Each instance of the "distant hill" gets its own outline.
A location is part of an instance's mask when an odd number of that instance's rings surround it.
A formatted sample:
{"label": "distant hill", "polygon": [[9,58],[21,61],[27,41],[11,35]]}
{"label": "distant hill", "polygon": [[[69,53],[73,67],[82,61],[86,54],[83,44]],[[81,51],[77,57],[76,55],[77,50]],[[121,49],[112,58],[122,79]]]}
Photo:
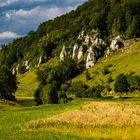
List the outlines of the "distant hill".
{"label": "distant hill", "polygon": [[140,36],[140,0],[128,0],[130,1],[122,0],[89,0],[89,1],[80,6],[74,11],[56,18],[54,20],[50,20],[41,24],[36,31],[32,31],[28,33],[25,37],[15,40],[11,43],[3,47],[0,51],[0,65],[5,65],[10,68],[15,68],[19,65],[29,65],[30,68],[35,67],[39,64],[46,62],[53,57],[59,56],[61,50],[64,44],[67,48],[72,49],[74,43],[79,42],[78,36],[81,31],[85,31],[86,34],[89,34],[94,28],[100,36],[108,42],[110,38],[115,37],[118,35],[122,35],[126,38],[131,38],[135,37],[135,38]]}

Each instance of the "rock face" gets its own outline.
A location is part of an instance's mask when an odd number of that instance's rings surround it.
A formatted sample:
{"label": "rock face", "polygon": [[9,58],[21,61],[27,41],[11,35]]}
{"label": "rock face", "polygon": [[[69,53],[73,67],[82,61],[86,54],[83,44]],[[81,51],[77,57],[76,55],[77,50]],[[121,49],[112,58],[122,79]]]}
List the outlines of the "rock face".
{"label": "rock face", "polygon": [[24,65],[26,68],[26,70],[29,70],[30,66],[29,65],[29,61],[26,60],[24,63]]}
{"label": "rock face", "polygon": [[94,50],[90,47],[88,51],[87,57],[86,60],[86,68],[90,68],[90,67],[94,66],[96,59]]}
{"label": "rock face", "polygon": [[111,41],[111,43],[110,47],[112,51],[114,51],[118,50],[121,46],[120,44],[122,43],[122,40],[120,36],[117,36],[116,38]]}
{"label": "rock face", "polygon": [[43,56],[40,56],[39,61],[37,65],[37,67],[41,66],[39,65],[42,64],[43,60]]}
{"label": "rock face", "polygon": [[60,61],[64,61],[67,56],[67,54],[66,47],[64,45],[60,54]]}
{"label": "rock face", "polygon": [[15,69],[15,74],[18,74],[19,72],[19,66],[21,65],[18,64]]}
{"label": "rock face", "polygon": [[78,59],[79,47],[77,43],[74,44],[72,59],[75,60],[77,63]]}
{"label": "rock face", "polygon": [[[90,32],[90,35],[84,33],[84,31],[83,31],[79,34],[78,38],[80,42],[78,43],[80,44],[75,43],[73,49],[72,55],[72,59],[76,61],[80,66],[83,66],[87,68],[94,66],[95,62],[101,57],[102,57],[105,52],[106,52],[106,57],[107,57],[112,54],[121,47],[122,43],[121,37],[119,36],[114,39],[111,40],[111,43],[107,50],[106,48],[107,46],[107,45],[103,39],[101,38],[97,32],[94,33]],[[66,57],[71,55],[71,52],[70,54],[66,51],[66,47],[64,45],[63,48],[60,54],[60,60],[63,61],[64,61]],[[80,58],[85,58],[85,60],[84,60]]]}
{"label": "rock face", "polygon": [[16,73],[16,68],[13,68],[12,70],[12,74],[15,75]]}
{"label": "rock face", "polygon": [[86,45],[89,45],[90,43],[90,36],[88,35],[86,35],[85,40]]}

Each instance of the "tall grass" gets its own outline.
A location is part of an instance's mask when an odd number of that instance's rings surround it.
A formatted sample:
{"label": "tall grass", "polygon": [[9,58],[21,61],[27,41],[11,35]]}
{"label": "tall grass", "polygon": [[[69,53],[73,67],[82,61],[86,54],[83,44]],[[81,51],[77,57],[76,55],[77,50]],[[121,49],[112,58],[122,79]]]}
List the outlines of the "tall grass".
{"label": "tall grass", "polygon": [[28,130],[41,129],[46,129],[52,132],[53,131],[57,133],[59,132],[64,133],[80,136],[82,131],[82,137],[92,138],[117,139],[139,139],[140,127],[140,105],[138,104],[133,104],[129,102],[122,103],[122,102],[117,103],[115,102],[94,102],[87,105],[82,106],[81,109],[77,110],[70,111],[47,118],[36,121],[34,121],[25,125],[24,129],[28,131]]}

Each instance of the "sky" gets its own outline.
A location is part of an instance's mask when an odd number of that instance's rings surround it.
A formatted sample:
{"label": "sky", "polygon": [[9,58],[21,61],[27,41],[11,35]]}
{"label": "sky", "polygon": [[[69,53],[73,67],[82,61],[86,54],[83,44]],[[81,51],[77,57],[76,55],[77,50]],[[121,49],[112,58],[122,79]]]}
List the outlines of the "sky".
{"label": "sky", "polygon": [[88,0],[0,0],[0,44],[4,44],[12,41],[13,39],[21,37],[26,35],[29,31],[36,30],[39,25],[43,22],[61,15],[71,11],[72,10],[76,9],[77,6],[87,1]]}

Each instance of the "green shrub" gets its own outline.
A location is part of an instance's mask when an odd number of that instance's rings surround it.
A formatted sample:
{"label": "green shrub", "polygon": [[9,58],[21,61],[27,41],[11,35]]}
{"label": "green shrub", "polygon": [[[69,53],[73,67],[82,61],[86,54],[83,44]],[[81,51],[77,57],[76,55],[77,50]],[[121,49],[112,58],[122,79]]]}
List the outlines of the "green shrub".
{"label": "green shrub", "polygon": [[43,104],[43,102],[41,98],[41,93],[40,95],[42,88],[40,85],[35,92],[34,97],[34,101],[35,101],[37,105],[39,105]]}
{"label": "green shrub", "polygon": [[108,84],[109,83],[113,82],[113,80],[111,76],[110,74],[107,80]]}
{"label": "green shrub", "polygon": [[117,93],[123,93],[123,92],[127,93],[128,91],[128,84],[127,80],[126,75],[122,73],[123,74],[119,74],[116,78],[116,80],[114,86],[114,91]]}
{"label": "green shrub", "polygon": [[102,97],[101,93],[104,89],[104,86],[99,84],[96,86],[91,87],[93,88],[88,89],[89,97],[90,98],[97,98]]}
{"label": "green shrub", "polygon": [[129,91],[134,92],[132,91],[138,90],[139,92],[140,88],[140,77],[133,72],[129,73],[131,74],[126,75],[129,88]]}
{"label": "green shrub", "polygon": [[59,103],[67,103],[68,101],[67,95],[69,91],[70,86],[67,84],[62,84],[60,88],[59,95],[58,93]]}
{"label": "green shrub", "polygon": [[105,66],[102,71],[102,74],[105,75],[109,74],[110,72],[110,71],[107,66]]}
{"label": "green shrub", "polygon": [[44,103],[53,104],[57,104],[58,102],[58,86],[56,82],[52,82],[54,83],[46,84],[48,85],[44,86],[41,92],[41,98],[43,102]]}
{"label": "green shrub", "polygon": [[27,67],[23,65],[18,67],[18,72],[19,74],[23,74],[28,71],[26,68]]}
{"label": "green shrub", "polygon": [[82,82],[80,81],[73,83],[72,84],[70,91],[75,94],[76,97],[83,98],[87,98],[88,97],[88,93],[87,92],[88,86]]}

